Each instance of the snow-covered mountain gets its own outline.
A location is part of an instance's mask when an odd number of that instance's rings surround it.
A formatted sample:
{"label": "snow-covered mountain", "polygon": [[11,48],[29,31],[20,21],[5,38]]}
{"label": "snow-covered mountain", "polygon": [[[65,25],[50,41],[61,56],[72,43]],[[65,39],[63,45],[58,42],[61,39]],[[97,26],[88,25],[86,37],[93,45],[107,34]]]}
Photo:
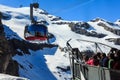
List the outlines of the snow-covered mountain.
{"label": "snow-covered mountain", "polygon": [[[68,53],[62,52],[61,53],[61,48],[67,47],[66,46],[66,42],[70,39],[72,39],[71,44],[75,47],[82,48],[83,50],[87,49],[91,49],[87,47],[91,45],[90,44],[82,43],[82,45],[79,44],[81,43],[77,40],[79,39],[93,41],[103,43],[116,48],[120,49],[119,43],[120,35],[120,21],[118,21],[114,23],[109,22],[105,20],[98,18],[94,20],[88,21],[90,22],[74,21],[68,21],[64,20],[60,17],[57,17],[53,15],[51,15],[45,11],[41,10],[42,9],[34,10],[35,13],[34,16],[38,20],[44,19],[45,20],[49,23],[48,27],[48,31],[54,35],[55,37],[53,41],[52,39],[49,43],[53,45],[58,45],[59,46],[55,46],[49,47],[45,45],[49,45],[49,44],[43,45],[36,44],[37,48],[35,49],[33,49],[33,47],[35,44],[30,43],[24,39],[24,31],[25,25],[30,24],[29,9],[29,7],[15,8],[0,5],[0,10],[3,14],[3,18],[2,23],[4,24],[4,28],[5,36],[7,39],[8,40],[16,39],[18,40],[17,42],[19,43],[14,43],[16,51],[16,54],[13,55],[12,59],[18,62],[19,70],[18,72],[20,77],[24,77],[31,80],[71,80],[70,65],[68,55]],[[22,43],[24,44],[19,44],[20,42],[21,41],[26,41]],[[23,45],[23,48],[19,48],[20,45]],[[41,48],[41,45],[42,46],[44,47]],[[25,50],[23,49],[27,49],[27,51]],[[40,48],[38,49],[39,46]]]}

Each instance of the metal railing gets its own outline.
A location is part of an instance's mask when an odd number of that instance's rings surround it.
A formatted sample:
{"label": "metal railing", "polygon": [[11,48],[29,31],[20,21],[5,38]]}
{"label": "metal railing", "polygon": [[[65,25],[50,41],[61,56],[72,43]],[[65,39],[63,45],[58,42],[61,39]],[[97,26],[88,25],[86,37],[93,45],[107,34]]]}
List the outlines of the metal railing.
{"label": "metal railing", "polygon": [[[78,48],[72,48],[72,47],[69,43],[70,40],[69,40],[66,45],[67,45],[68,51],[69,53],[70,65],[72,77],[72,80],[120,80],[120,71],[110,69],[103,67],[97,66],[93,66],[87,65],[82,62],[83,58],[82,54],[79,50]],[[99,50],[100,48],[101,47],[97,46],[97,44],[95,41],[96,47],[99,47]]]}

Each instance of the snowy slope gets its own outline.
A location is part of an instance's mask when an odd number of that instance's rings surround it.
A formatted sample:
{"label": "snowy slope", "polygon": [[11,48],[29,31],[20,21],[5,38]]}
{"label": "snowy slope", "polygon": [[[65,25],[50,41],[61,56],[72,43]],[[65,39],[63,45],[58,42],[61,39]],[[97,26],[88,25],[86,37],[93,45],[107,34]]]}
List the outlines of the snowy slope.
{"label": "snowy slope", "polygon": [[[71,77],[70,70],[66,71],[62,71],[59,67],[67,69],[67,68],[69,65],[68,53],[61,52],[59,48],[57,47],[53,47],[55,48],[44,48],[43,50],[39,50],[35,51],[29,50],[31,54],[29,55],[27,55],[27,54],[23,56],[16,55],[12,58],[15,60],[21,65],[19,68],[19,73],[21,77],[25,77],[31,80],[70,80]],[[54,34],[54,35],[56,39],[52,44],[57,44],[61,47],[65,47],[66,46],[66,42],[70,39],[72,39],[71,44],[75,47],[85,49],[87,48],[83,46],[87,46],[91,44],[82,43],[80,46],[80,42],[75,39],[91,40],[90,41],[100,42],[120,49],[120,46],[117,46],[112,43],[105,41],[105,39],[109,37],[109,38],[118,37],[119,39],[119,36],[112,33],[97,25],[97,23],[89,22],[88,23],[92,26],[93,26],[96,32],[103,33],[107,34],[107,36],[103,38],[88,37],[88,36],[77,34],[76,33],[71,31],[71,30],[68,26],[68,24],[64,24],[60,25],[56,24],[52,24],[52,23],[51,19],[55,18],[55,16],[47,14],[40,14],[40,12],[45,12],[42,10],[39,10],[35,11],[35,16],[37,16],[37,20],[44,19],[49,23],[48,30],[50,33]],[[30,23],[29,10],[29,8],[28,7],[18,8],[13,8],[0,5],[0,10],[7,15],[10,16],[9,19],[3,19],[2,23],[6,25],[10,28],[5,28],[6,35],[7,34],[13,33],[12,32],[8,33],[9,29],[13,30],[20,38],[20,39],[24,39],[24,31],[25,25]],[[55,22],[59,22],[63,21],[64,22],[63,20],[53,21]],[[22,51],[18,49],[18,52],[22,52]],[[15,34],[10,34],[13,35]],[[51,16],[53,17],[50,17]]]}
{"label": "snowy slope", "polygon": [[18,77],[12,76],[5,74],[0,74],[0,80],[29,80],[26,78]]}
{"label": "snowy slope", "polygon": [[[68,73],[67,74],[63,72],[63,73],[58,73],[61,71],[55,68],[60,65],[61,66],[65,67],[70,64],[69,63],[68,59],[64,58],[62,53],[62,55],[61,56],[59,61],[58,57],[60,53],[61,54],[60,50],[56,47],[57,48],[51,48],[53,49],[50,48],[42,50],[35,51],[31,51],[30,49],[31,55],[27,55],[21,56],[17,55],[12,58],[17,61],[21,66],[20,65],[19,73],[21,77],[25,77],[31,80],[60,80],[69,79],[70,77],[70,72]],[[14,36],[16,34],[22,38],[18,38],[20,39],[24,39],[23,34],[24,36],[23,32],[24,34],[24,29],[25,25],[30,23],[29,16],[29,8],[12,8],[4,6],[1,6],[1,11],[7,15],[12,17],[9,18],[11,19],[5,20],[7,19],[3,19],[3,24],[8,25],[4,27],[5,31],[7,37],[15,38],[17,37],[11,37]],[[39,14],[39,11],[37,15],[36,13],[35,16],[38,16],[38,20],[42,18],[43,18],[51,24],[49,19],[48,18],[48,17],[43,14]],[[67,64],[61,65],[65,60]],[[38,10],[41,12],[43,10]],[[12,29],[14,32],[14,33],[11,31]],[[64,61],[61,61],[61,57],[62,59]],[[63,75],[62,77],[58,75]],[[57,44],[57,41],[54,43]],[[58,54],[56,57],[56,53]],[[18,51],[20,52],[19,48]],[[49,25],[48,28],[50,27]],[[22,66],[24,67],[21,67]],[[63,74],[64,74],[66,75],[64,75]]]}

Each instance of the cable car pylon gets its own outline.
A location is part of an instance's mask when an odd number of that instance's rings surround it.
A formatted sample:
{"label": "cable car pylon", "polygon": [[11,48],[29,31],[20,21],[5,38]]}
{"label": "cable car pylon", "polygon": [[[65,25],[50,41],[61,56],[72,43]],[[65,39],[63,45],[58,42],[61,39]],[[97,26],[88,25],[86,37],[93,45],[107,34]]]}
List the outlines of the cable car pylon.
{"label": "cable car pylon", "polygon": [[31,3],[30,6],[30,16],[31,24],[30,25],[26,25],[25,27],[24,34],[24,38],[29,41],[43,43],[48,43],[48,30],[46,25],[37,21],[38,20],[35,20],[33,12],[34,7],[36,9],[40,8],[39,7],[39,4],[37,3]]}

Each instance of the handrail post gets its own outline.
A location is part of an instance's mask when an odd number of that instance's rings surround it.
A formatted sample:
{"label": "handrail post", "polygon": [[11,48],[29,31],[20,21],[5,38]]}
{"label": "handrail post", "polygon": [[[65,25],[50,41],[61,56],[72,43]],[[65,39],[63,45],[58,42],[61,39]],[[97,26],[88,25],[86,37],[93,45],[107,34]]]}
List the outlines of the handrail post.
{"label": "handrail post", "polygon": [[74,59],[73,55],[74,57],[74,52],[72,52],[72,76],[73,80],[75,80],[74,71]]}
{"label": "handrail post", "polygon": [[97,43],[95,42],[96,54],[97,52]]}

